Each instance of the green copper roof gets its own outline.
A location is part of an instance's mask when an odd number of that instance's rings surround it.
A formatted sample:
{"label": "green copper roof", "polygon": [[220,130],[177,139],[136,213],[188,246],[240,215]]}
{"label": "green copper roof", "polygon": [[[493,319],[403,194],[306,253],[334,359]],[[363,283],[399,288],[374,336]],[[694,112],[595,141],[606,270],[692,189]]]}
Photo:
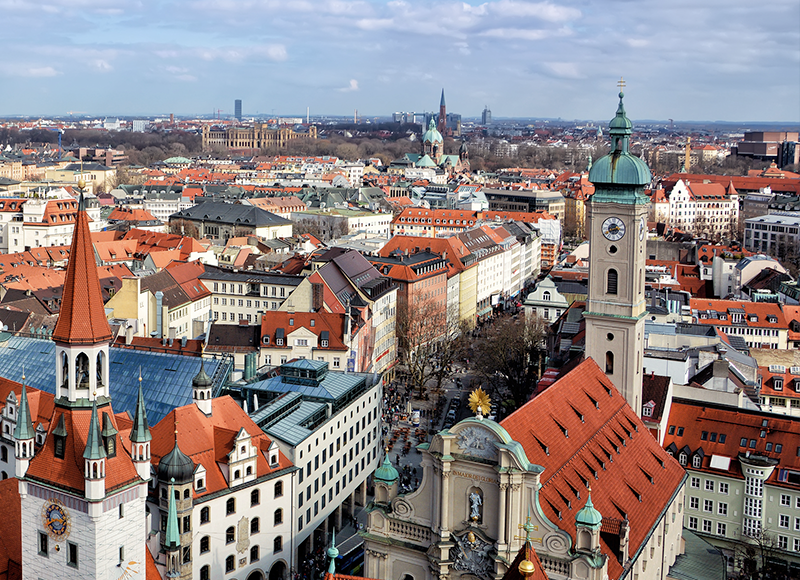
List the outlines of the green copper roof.
{"label": "green copper roof", "polygon": [[92,403],[91,419],[87,437],[87,441],[83,457],[89,460],[96,460],[106,458],[106,453],[105,448],[102,442],[99,421],[97,413],[97,404],[95,399]]}
{"label": "green copper roof", "polygon": [[170,486],[169,493],[169,501],[165,540],[165,547],[167,551],[179,549],[180,545],[180,536],[178,526],[177,511],[176,506],[174,486],[174,479],[173,479]]}
{"label": "green copper roof", "polygon": [[431,159],[429,155],[425,154],[424,156],[417,161],[415,165],[423,168],[427,167],[429,168],[436,167],[436,163]]}
{"label": "green copper roof", "polygon": [[102,434],[103,438],[115,435],[119,432],[114,426],[112,422],[109,414],[105,414],[103,420],[103,425]]}
{"label": "green copper roof", "polygon": [[602,522],[602,516],[599,511],[595,509],[591,500],[591,492],[589,492],[587,500],[584,506],[576,515],[576,525],[585,527],[598,528]]}
{"label": "green copper roof", "polygon": [[201,358],[201,366],[200,370],[197,374],[192,380],[192,384],[194,388],[207,388],[211,386],[212,380],[210,376],[205,372],[204,367],[204,362]]}
{"label": "green copper roof", "polygon": [[652,177],[650,171],[645,162],[630,153],[629,149],[632,124],[626,115],[623,103],[624,94],[620,91],[619,96],[620,100],[615,118],[610,122],[611,152],[592,164],[588,178],[598,189],[597,193],[602,194],[598,201],[613,201],[633,203],[643,203],[642,199],[637,199],[634,191],[628,188],[616,190],[600,191],[604,185],[644,186],[650,183]]}
{"label": "green copper roof", "polygon": [[396,482],[399,478],[398,471],[392,466],[387,453],[385,457],[384,461],[380,467],[376,469],[373,475],[373,480],[389,483]]}
{"label": "green copper roof", "polygon": [[14,438],[19,441],[33,439],[35,435],[31,422],[31,418],[30,413],[25,385],[23,384],[18,412],[17,423],[14,432]]}
{"label": "green copper roof", "polygon": [[149,429],[141,384],[141,380],[140,379],[138,396],[133,423],[133,427],[130,436],[131,442],[138,443],[143,443],[151,440],[152,436]]}
{"label": "green copper roof", "polygon": [[441,143],[443,141],[441,133],[437,130],[436,126],[435,121],[431,118],[428,129],[423,136],[423,143],[430,142],[437,142]]}
{"label": "green copper roof", "polygon": [[63,437],[67,437],[67,431],[66,433],[64,416],[63,412],[59,417],[57,425],[53,430],[52,433],[53,436]]}
{"label": "green copper roof", "polygon": [[331,544],[327,551],[327,554],[330,559],[328,571],[329,574],[335,574],[335,560],[339,555],[339,551],[336,547],[335,542],[335,528],[331,535]]}

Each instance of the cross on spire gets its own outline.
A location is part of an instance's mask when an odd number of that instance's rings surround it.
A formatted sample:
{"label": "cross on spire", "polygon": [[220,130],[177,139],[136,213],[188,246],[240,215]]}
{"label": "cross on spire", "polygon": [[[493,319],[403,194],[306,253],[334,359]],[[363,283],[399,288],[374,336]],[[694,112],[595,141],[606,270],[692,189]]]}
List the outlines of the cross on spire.
{"label": "cross on spire", "polygon": [[623,90],[626,85],[625,81],[624,81],[623,77],[620,77],[620,80],[616,83],[620,90],[621,91]]}

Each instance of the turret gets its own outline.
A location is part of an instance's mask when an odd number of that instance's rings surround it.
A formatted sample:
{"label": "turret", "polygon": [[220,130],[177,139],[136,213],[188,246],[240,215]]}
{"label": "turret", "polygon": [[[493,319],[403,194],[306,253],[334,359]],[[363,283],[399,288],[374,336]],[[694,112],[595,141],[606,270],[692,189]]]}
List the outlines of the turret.
{"label": "turret", "polygon": [[331,542],[330,546],[327,551],[327,554],[330,559],[328,570],[328,574],[333,575],[335,574],[335,560],[339,555],[339,551],[336,547],[335,542],[335,528],[331,534]]}
{"label": "turret", "polygon": [[88,501],[98,501],[105,498],[105,473],[107,453],[103,443],[98,414],[96,399],[92,404],[90,423],[87,435],[87,441],[83,455],[84,461],[85,496]]}
{"label": "turret", "polygon": [[212,416],[212,407],[211,392],[212,380],[207,374],[204,369],[204,360],[201,358],[201,368],[192,381],[192,392],[193,400],[199,410],[207,416]]}
{"label": "turret", "polygon": [[174,477],[169,488],[169,503],[164,543],[164,547],[166,552],[166,578],[176,578],[180,577],[181,560],[180,555],[180,535],[178,522],[174,484]]}
{"label": "turret", "polygon": [[389,505],[393,499],[397,496],[399,477],[399,473],[390,462],[387,449],[387,453],[381,466],[374,471],[373,480],[375,487],[375,502],[379,504]]}
{"label": "turret", "polygon": [[584,506],[576,515],[576,547],[578,551],[585,552],[599,553],[600,545],[600,530],[602,522],[602,516],[599,511],[594,508],[591,498],[591,490],[589,490],[587,500]]}
{"label": "turret", "polygon": [[24,477],[34,453],[34,445],[35,433],[32,425],[26,390],[24,383],[24,374],[21,396],[17,416],[17,422],[13,433],[15,444],[15,473],[18,478]]}
{"label": "turret", "polygon": [[152,436],[149,429],[144,402],[140,373],[137,404],[134,416],[133,427],[130,434],[131,448],[131,457],[138,473],[141,478],[146,481],[150,480],[151,459],[150,448]]}

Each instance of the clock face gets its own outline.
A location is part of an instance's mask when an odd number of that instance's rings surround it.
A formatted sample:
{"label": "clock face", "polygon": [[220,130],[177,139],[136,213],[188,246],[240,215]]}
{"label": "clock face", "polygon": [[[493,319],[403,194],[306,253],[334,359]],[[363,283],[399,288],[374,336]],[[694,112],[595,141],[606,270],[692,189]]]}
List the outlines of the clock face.
{"label": "clock face", "polygon": [[617,241],[623,238],[625,231],[625,224],[620,218],[614,217],[609,217],[602,223],[602,233],[609,241]]}
{"label": "clock face", "polygon": [[66,538],[69,534],[69,529],[70,525],[68,513],[62,504],[56,499],[51,499],[43,506],[42,513],[43,526],[47,529],[49,535],[57,541]]}
{"label": "clock face", "polygon": [[639,227],[639,237],[640,241],[643,241],[645,236],[646,228],[646,224],[645,219],[643,216],[640,218]]}

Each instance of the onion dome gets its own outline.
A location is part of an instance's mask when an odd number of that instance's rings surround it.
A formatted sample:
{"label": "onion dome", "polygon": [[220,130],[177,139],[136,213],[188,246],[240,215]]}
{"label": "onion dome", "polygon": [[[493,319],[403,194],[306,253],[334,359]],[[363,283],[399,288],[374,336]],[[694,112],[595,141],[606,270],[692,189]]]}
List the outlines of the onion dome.
{"label": "onion dome", "polygon": [[591,500],[591,492],[589,492],[587,500],[583,508],[580,509],[576,515],[575,521],[577,526],[589,527],[595,529],[599,528],[602,522],[602,516],[599,511],[595,509]]}
{"label": "onion dome", "polygon": [[[620,91],[618,108],[615,118],[610,122],[611,152],[591,165],[588,180],[599,187],[619,185],[636,186],[644,186],[650,183],[652,176],[646,163],[638,157],[631,154],[629,149],[632,124],[626,115],[623,103],[624,94]],[[635,199],[636,204],[643,201]]]}
{"label": "onion dome", "polygon": [[437,143],[435,142],[442,143],[443,139],[441,133],[437,130],[436,125],[433,118],[431,118],[428,129],[423,136],[423,143]]}
{"label": "onion dome", "polygon": [[195,466],[191,459],[181,451],[176,438],[175,444],[172,450],[160,460],[158,467],[158,479],[162,481],[169,481],[174,480],[178,484],[184,484],[192,481],[194,472]]}
{"label": "onion dome", "polygon": [[384,461],[380,467],[376,469],[373,475],[373,480],[391,484],[399,480],[399,473],[392,465],[387,454],[385,457]]}

